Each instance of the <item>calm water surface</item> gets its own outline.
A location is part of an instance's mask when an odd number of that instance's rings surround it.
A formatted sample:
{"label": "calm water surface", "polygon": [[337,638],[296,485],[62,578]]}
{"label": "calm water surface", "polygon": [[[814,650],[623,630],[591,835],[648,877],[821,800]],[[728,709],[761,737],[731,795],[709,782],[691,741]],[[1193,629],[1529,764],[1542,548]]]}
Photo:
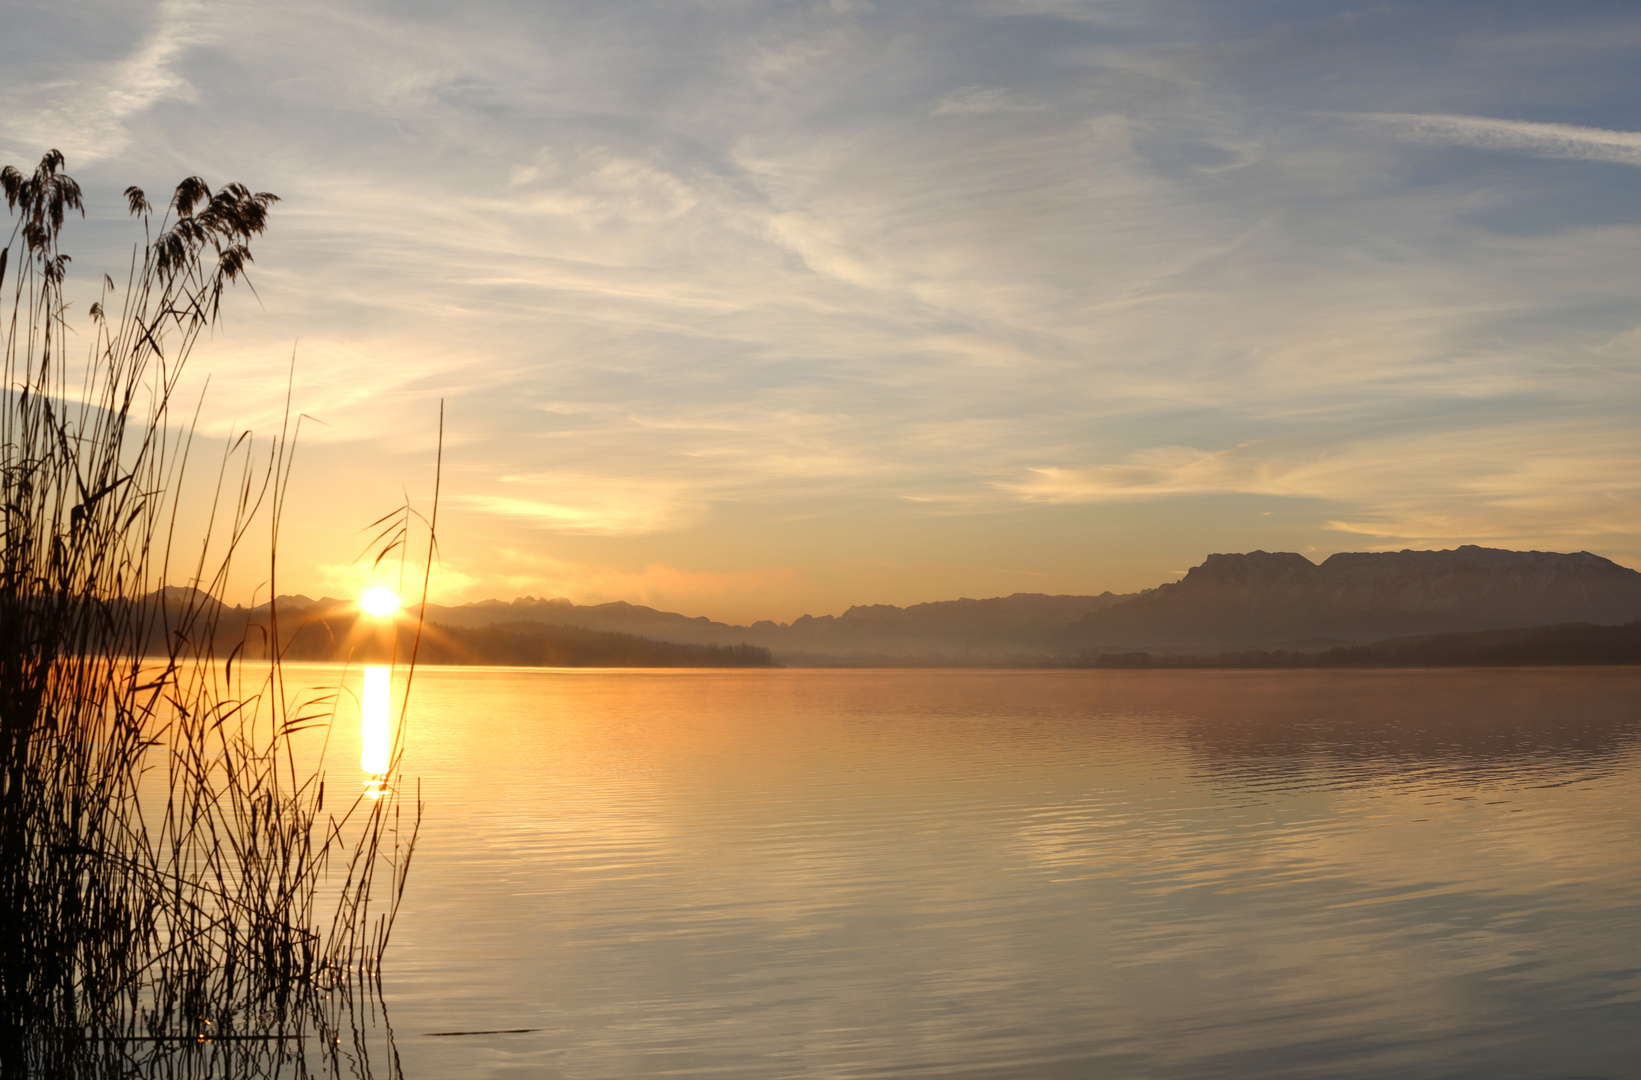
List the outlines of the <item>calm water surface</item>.
{"label": "calm water surface", "polygon": [[[428,812],[385,980],[390,1012],[406,1077],[1084,1077],[1313,1076],[1637,1077],[1641,1067],[1641,671],[1247,672],[678,672],[422,669],[412,699],[408,773],[421,776]],[[537,1028],[524,1034],[430,1037],[428,1032]]]}

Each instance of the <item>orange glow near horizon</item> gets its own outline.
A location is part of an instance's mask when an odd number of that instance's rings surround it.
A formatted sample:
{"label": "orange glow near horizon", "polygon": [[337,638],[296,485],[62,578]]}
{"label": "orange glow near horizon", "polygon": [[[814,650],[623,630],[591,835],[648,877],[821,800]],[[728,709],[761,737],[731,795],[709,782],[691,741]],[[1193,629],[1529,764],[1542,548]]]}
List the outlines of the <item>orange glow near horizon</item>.
{"label": "orange glow near horizon", "polygon": [[368,589],[361,595],[358,602],[362,610],[367,614],[376,618],[385,618],[394,614],[402,604],[398,594],[382,586],[376,586]]}

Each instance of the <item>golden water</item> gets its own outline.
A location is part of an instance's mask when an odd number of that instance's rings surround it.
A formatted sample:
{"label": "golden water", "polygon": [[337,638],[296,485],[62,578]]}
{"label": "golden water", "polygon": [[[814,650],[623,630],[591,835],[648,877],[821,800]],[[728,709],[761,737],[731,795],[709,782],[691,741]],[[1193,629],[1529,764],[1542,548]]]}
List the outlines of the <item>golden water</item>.
{"label": "golden water", "polygon": [[[1633,1076],[1641,1058],[1641,670],[1348,672],[536,671],[426,668],[416,673],[405,770],[422,778],[428,813],[384,983],[406,1076],[1010,1076]],[[525,1033],[432,1037],[427,1033],[515,1028]]]}

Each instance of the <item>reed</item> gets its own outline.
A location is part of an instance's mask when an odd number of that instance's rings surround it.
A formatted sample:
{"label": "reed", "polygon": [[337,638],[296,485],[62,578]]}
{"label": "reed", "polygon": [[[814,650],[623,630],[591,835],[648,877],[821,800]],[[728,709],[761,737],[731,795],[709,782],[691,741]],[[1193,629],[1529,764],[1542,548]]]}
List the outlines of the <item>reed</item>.
{"label": "reed", "polygon": [[173,416],[179,379],[197,341],[218,322],[225,296],[244,278],[276,197],[232,183],[213,192],[196,176],[183,181],[159,211],[134,187],[125,196],[144,233],[122,286],[105,274],[80,326],[71,328],[60,235],[69,216],[84,213],[81,191],[54,150],[29,174],[7,167],[0,182],[16,224],[0,256],[0,317],[5,401],[0,413],[0,991],[0,1075],[119,1075],[164,1067],[202,1075],[249,1075],[301,1066],[303,1046],[341,1047],[345,1007],[376,980],[414,847],[420,798],[400,800],[396,752],[392,781],[372,791],[330,792],[304,730],[331,722],[339,693],[287,688],[277,653],[253,666],[241,645],[219,656],[214,624],[233,557],[257,527],[270,530],[270,588],[296,433],[289,419],[271,440],[241,434],[222,457],[207,535],[180,536],[178,501],[197,417]]}

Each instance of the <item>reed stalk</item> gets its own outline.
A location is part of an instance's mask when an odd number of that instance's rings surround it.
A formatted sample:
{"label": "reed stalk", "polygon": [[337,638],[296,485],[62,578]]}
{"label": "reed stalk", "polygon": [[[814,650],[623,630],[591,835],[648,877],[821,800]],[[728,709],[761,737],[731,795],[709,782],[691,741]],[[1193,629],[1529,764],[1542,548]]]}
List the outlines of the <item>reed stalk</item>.
{"label": "reed stalk", "polygon": [[287,689],[277,653],[254,665],[242,645],[219,656],[214,633],[233,556],[256,528],[269,528],[274,556],[296,434],[289,422],[268,441],[241,434],[224,454],[206,536],[179,536],[178,506],[196,417],[180,423],[173,411],[179,380],[196,342],[218,322],[224,297],[245,274],[276,197],[231,183],[213,192],[197,176],[184,180],[158,212],[136,187],[125,195],[144,232],[122,286],[105,275],[83,323],[72,328],[59,237],[70,214],[83,211],[81,191],[54,150],[29,175],[6,167],[0,185],[17,222],[0,256],[0,395],[0,918],[0,1075],[102,1076],[156,1072],[231,1076],[331,1070],[314,1044],[341,1053],[346,1006],[370,995],[408,870],[420,813],[419,798],[404,806],[396,782],[338,797],[302,732],[332,720],[338,692],[297,693]]}

